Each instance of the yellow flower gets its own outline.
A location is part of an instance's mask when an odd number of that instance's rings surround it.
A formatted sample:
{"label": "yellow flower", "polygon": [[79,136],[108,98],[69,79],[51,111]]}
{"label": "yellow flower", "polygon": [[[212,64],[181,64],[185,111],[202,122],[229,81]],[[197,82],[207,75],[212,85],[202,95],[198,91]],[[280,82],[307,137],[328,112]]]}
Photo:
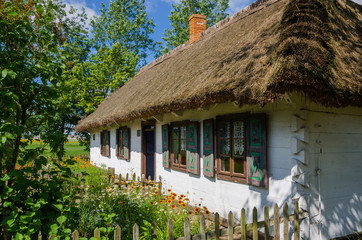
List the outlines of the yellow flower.
{"label": "yellow flower", "polygon": [[129,188],[134,189],[135,187],[133,185]]}
{"label": "yellow flower", "polygon": [[166,201],[168,202],[166,203],[171,204],[172,200],[170,199]]}
{"label": "yellow flower", "polygon": [[194,213],[191,211],[189,211],[188,214],[192,215]]}
{"label": "yellow flower", "polygon": [[195,213],[198,213],[200,210],[201,209],[197,207],[194,209]]}
{"label": "yellow flower", "polygon": [[182,207],[185,208],[186,208],[186,204],[184,203],[182,203]]}
{"label": "yellow flower", "polygon": [[172,209],[175,209],[176,207],[173,203],[171,206]]}
{"label": "yellow flower", "polygon": [[210,214],[209,210],[206,210],[205,212],[208,216]]}

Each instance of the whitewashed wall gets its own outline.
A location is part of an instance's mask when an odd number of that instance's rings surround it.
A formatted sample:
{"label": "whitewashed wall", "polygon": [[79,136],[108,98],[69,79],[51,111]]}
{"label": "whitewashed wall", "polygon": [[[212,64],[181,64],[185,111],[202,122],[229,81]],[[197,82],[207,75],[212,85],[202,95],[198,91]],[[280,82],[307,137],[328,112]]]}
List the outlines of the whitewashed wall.
{"label": "whitewashed wall", "polygon": [[[130,160],[122,160],[116,156],[116,132],[117,126],[113,126],[106,130],[110,130],[110,138],[111,152],[110,157],[105,157],[101,155],[100,148],[100,132],[106,128],[98,129],[94,129],[91,133],[90,158],[91,161],[98,166],[110,167],[115,168],[116,174],[136,173],[139,177],[141,170],[141,137],[137,137],[137,130],[141,129],[141,121],[136,121],[124,126],[131,127],[131,153]],[[95,140],[93,140],[93,134],[95,134]]]}
{"label": "whitewashed wall", "polygon": [[309,109],[306,113],[307,127],[309,138],[309,143],[306,147],[307,151],[307,164],[301,166],[308,176],[307,187],[300,188],[301,195],[305,195],[306,206],[310,214],[309,225],[310,239],[328,239],[362,231],[362,110],[357,108],[349,108],[339,109],[323,108],[311,104]]}
{"label": "whitewashed wall", "polygon": [[[247,215],[250,221],[252,207],[257,207],[260,213],[265,204],[271,206],[276,203],[280,206],[286,202],[291,206],[294,198],[300,198],[301,207],[309,211],[311,217],[303,221],[301,234],[304,239],[328,239],[362,230],[362,119],[362,110],[357,108],[327,109],[306,101],[302,102],[298,99],[297,103],[290,101],[273,103],[261,108],[257,106],[244,106],[240,108],[231,103],[215,105],[206,110],[202,109],[186,111],[181,114],[164,114],[161,122],[156,123],[156,177],[161,176],[166,187],[171,189],[177,193],[187,195],[191,200],[193,204],[201,204],[207,206],[211,212],[218,212],[225,218],[230,210],[234,212],[236,222],[240,219],[240,208],[250,209]],[[201,166],[201,172],[199,176],[162,167],[161,140],[161,126],[166,123],[185,120],[195,120],[200,121],[221,115],[240,112],[267,112],[267,150],[269,177],[269,189],[257,188],[246,184],[236,183],[203,176],[202,155],[200,160]],[[115,148],[116,126],[111,127],[111,158],[100,156],[100,129],[93,130],[92,134],[96,135],[95,141],[91,140],[91,159],[99,166],[104,164],[108,167],[114,167],[117,174],[136,173],[138,177],[141,173],[141,137],[137,137],[137,130],[141,130],[141,121],[135,121],[126,125],[131,128],[131,161],[120,160],[116,157]],[[200,154],[204,151],[201,137],[200,148]],[[316,169],[320,169],[320,177],[316,173]],[[202,123],[200,125],[202,134]]]}

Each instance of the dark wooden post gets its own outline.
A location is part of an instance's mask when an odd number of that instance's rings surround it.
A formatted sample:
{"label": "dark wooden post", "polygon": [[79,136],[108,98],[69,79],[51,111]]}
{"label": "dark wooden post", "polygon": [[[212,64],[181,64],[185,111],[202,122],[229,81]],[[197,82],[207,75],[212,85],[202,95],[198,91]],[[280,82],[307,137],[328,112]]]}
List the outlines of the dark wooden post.
{"label": "dark wooden post", "polygon": [[269,240],[270,238],[270,226],[269,211],[269,206],[265,205],[264,210],[264,214],[265,230],[265,239]]}
{"label": "dark wooden post", "polygon": [[283,207],[283,227],[284,231],[283,234],[284,240],[290,239],[289,238],[289,212],[287,203],[285,203]]}
{"label": "dark wooden post", "polygon": [[200,222],[200,228],[201,240],[206,240],[206,236],[205,225],[205,216],[203,215],[201,215]]}
{"label": "dark wooden post", "polygon": [[230,211],[228,215],[228,240],[233,240],[233,229],[234,225],[233,220],[233,213]]}
{"label": "dark wooden post", "polygon": [[279,212],[279,208],[277,204],[275,204],[274,207],[274,240],[280,240],[280,227]]}
{"label": "dark wooden post", "polygon": [[299,240],[299,230],[300,232],[299,225],[299,206],[298,199],[296,199],[294,205],[294,213],[295,217],[294,222],[294,240]]}
{"label": "dark wooden post", "polygon": [[171,219],[169,219],[168,222],[168,240],[174,240],[173,233],[173,224]]}
{"label": "dark wooden post", "polygon": [[241,240],[246,240],[246,218],[245,209],[243,208],[241,212]]}
{"label": "dark wooden post", "polygon": [[253,240],[258,240],[258,231],[257,220],[258,222],[257,217],[257,210],[255,206],[253,209],[253,226],[252,224],[253,228]]}

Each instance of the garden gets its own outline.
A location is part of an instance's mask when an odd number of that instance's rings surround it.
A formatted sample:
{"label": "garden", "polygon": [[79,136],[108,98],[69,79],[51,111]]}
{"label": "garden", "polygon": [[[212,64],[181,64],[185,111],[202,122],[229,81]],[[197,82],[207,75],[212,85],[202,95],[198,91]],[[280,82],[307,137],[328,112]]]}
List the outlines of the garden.
{"label": "garden", "polygon": [[[191,206],[186,195],[178,195],[170,189],[163,189],[161,183],[148,180],[142,182],[134,180],[120,180],[116,183],[110,181],[108,171],[104,169],[93,166],[91,162],[84,160],[79,157],[69,158],[47,162],[45,158],[42,157],[31,166],[24,166],[4,175],[0,180],[0,185],[5,188],[1,196],[1,212],[3,217],[2,226],[8,236],[13,236],[15,240],[26,239],[37,239],[40,230],[44,239],[50,237],[54,239],[70,239],[74,230],[78,231],[82,239],[94,239],[93,234],[96,227],[101,231],[101,239],[113,239],[113,232],[118,224],[121,228],[122,239],[132,239],[133,226],[136,222],[140,229],[140,239],[167,239],[168,235],[167,223],[170,218],[173,223],[173,231],[175,239],[184,235],[184,217],[190,217],[190,227],[192,235],[199,233],[200,225],[199,217],[203,214],[209,214],[209,210],[204,206]],[[152,223],[156,223],[157,229],[157,238],[152,235]],[[9,181],[15,182],[9,186]]]}

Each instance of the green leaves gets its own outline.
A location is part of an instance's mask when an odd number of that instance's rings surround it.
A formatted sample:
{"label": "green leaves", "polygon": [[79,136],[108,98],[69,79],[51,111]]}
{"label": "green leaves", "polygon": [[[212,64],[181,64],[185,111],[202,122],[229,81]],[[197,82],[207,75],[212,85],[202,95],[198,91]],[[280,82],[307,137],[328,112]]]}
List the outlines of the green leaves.
{"label": "green leaves", "polygon": [[8,69],[4,69],[3,71],[2,69],[2,77],[3,79],[7,77],[8,75],[11,79],[15,79],[16,75],[17,74],[13,71]]}
{"label": "green leaves", "polygon": [[170,19],[172,28],[165,31],[163,39],[167,45],[160,50],[159,55],[163,55],[174,48],[184,43],[189,40],[189,22],[188,18],[193,14],[201,14],[206,16],[207,27],[209,27],[220,21],[228,16],[226,10],[229,5],[229,0],[182,0],[177,4],[173,4],[173,9],[169,18]]}

